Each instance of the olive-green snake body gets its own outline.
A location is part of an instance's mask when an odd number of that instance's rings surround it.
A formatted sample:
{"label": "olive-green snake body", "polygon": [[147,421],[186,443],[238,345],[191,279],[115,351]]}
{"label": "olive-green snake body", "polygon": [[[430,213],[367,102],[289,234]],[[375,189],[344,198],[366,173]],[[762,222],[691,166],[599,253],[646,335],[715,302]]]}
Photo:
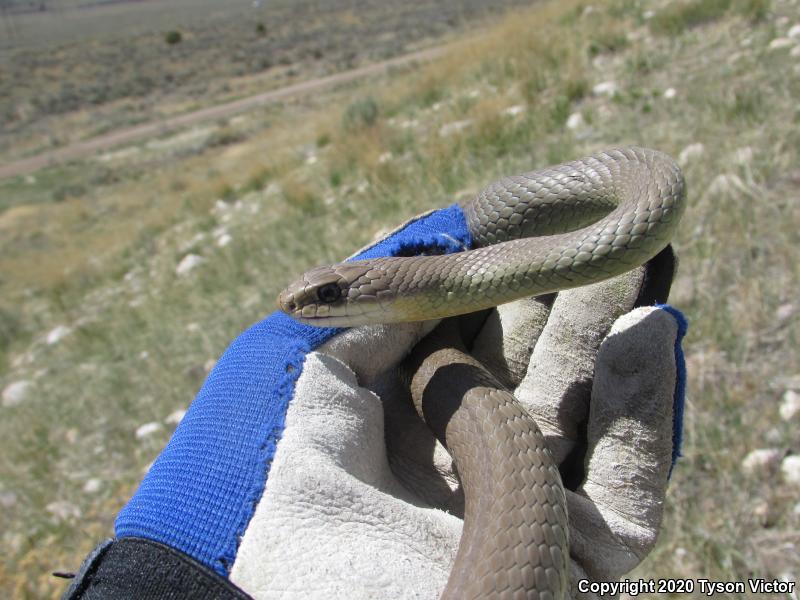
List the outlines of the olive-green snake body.
{"label": "olive-green snake body", "polygon": [[[447,255],[377,258],[312,269],[281,293],[278,306],[296,319],[316,326],[343,326],[436,319],[472,312],[518,299],[594,283],[623,273],[651,259],[670,242],[685,207],[685,184],[679,168],[672,159],[658,151],[626,146],[535,172],[499,180],[462,206],[476,249]],[[566,507],[558,473],[535,423],[508,393],[466,355],[451,349],[435,348],[418,365],[420,374],[411,388],[420,414],[427,420],[422,397],[455,393],[457,407],[433,428],[453,454],[466,495],[465,527],[456,561],[444,593],[448,598],[506,597],[557,598],[565,596],[568,564]],[[457,377],[434,378],[460,364],[465,365]]]}

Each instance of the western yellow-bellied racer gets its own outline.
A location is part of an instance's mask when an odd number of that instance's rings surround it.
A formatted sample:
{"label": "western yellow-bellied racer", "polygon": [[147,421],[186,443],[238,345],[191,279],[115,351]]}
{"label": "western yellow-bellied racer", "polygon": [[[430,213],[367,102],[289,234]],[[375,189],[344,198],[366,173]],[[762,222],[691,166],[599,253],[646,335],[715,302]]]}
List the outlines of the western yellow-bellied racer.
{"label": "western yellow-bellied racer", "polygon": [[[685,207],[685,184],[679,168],[671,158],[654,150],[626,146],[531,173],[498,180],[462,206],[476,249],[448,255],[382,258],[348,262],[310,270],[279,295],[279,307],[303,323],[322,326],[342,326],[436,319],[480,310],[525,297],[557,291],[597,282],[620,274],[648,261],[670,242]],[[420,364],[421,378],[414,400],[422,415],[421,398],[434,373],[444,365],[463,364],[470,373],[470,384],[450,382],[460,390],[460,405],[439,428],[453,456],[465,487],[467,505],[465,527],[456,562],[444,595],[454,598],[495,596],[562,597],[566,590],[567,533],[566,512],[557,469],[551,463],[541,434],[527,414],[466,355],[439,348]],[[469,524],[483,514],[494,514],[481,531]],[[498,447],[511,452],[507,461],[499,459]]]}

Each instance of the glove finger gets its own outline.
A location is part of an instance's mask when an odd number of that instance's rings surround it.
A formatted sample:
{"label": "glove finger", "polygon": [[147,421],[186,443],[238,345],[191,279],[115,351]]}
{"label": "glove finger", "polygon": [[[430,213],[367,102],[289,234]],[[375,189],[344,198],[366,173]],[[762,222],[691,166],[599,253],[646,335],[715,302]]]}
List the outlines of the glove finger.
{"label": "glove finger", "polygon": [[422,338],[426,336],[438,323],[437,319],[423,322],[372,325],[352,328],[334,337],[318,348],[318,351],[333,357],[347,365],[352,369],[361,385],[369,386],[382,374],[398,364]]}
{"label": "glove finger", "polygon": [[602,346],[598,355],[591,402],[591,412],[587,429],[588,449],[585,480],[575,493],[568,496],[572,554],[595,580],[614,580],[635,567],[653,546],[662,518],[665,492],[673,454],[673,405],[675,401],[677,375],[676,342],[679,338],[679,324],[674,316],[665,310],[647,306],[626,314],[617,321]]}
{"label": "glove finger", "polygon": [[534,417],[547,438],[557,463],[562,465],[574,449],[582,462],[583,427],[587,419],[592,381],[598,349],[617,318],[637,306],[665,301],[673,277],[675,260],[671,248],[669,246],[647,264],[622,275],[599,283],[559,293],[553,304],[549,317],[533,349],[527,373],[515,391],[515,395]]}
{"label": "glove finger", "polygon": [[489,314],[472,345],[472,355],[484,365],[500,383],[509,389],[515,389],[525,376],[535,344],[547,322],[556,294],[550,294],[542,296],[526,298],[499,306]]}
{"label": "glove finger", "polygon": [[464,494],[449,451],[436,439],[429,427],[419,416],[413,404],[408,387],[407,377],[401,377],[397,371],[390,371],[380,378],[371,389],[380,397],[384,408],[385,420],[384,434],[387,453],[392,472],[413,495],[427,506],[434,507],[461,518],[464,513]]}
{"label": "glove finger", "polygon": [[[432,596],[443,585],[460,536],[460,522],[451,516],[426,509],[400,485],[390,471],[384,446],[382,402],[370,391],[358,386],[349,367],[324,354],[313,352],[306,357],[303,373],[297,382],[295,396],[287,411],[285,428],[263,494],[242,537],[229,578],[250,593],[277,588],[290,597],[368,598],[384,595],[401,597],[409,580],[418,580],[425,595]],[[319,573],[328,573],[324,587],[319,587]]]}

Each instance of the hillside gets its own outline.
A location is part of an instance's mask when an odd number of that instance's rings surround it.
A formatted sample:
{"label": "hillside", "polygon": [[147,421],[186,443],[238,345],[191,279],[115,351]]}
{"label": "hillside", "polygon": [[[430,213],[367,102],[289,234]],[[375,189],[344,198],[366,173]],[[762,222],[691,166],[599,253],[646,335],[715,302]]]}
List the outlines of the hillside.
{"label": "hillside", "polygon": [[796,0],[684,0],[680,2],[617,0],[604,4],[568,0],[519,9],[488,31],[462,36],[446,55],[436,61],[109,152],[88,160],[0,182],[0,440],[0,529],[5,550],[0,575],[15,598],[56,597],[64,585],[48,573],[73,569],[95,542],[110,533],[113,519],[163,445],[215,361],[235,334],[273,310],[276,293],[300,271],[348,255],[380,231],[416,213],[465,197],[499,176],[526,171],[619,144],[644,144],[680,158],[689,185],[689,205],[674,245],[681,261],[671,300],[692,320],[686,345],[689,379],[683,455],[672,477],[664,528],[656,549],[631,577],[702,578],[723,581],[800,577],[800,477],[791,467],[800,451],[800,369],[798,305],[800,204],[800,25]]}
{"label": "hillside", "polygon": [[65,0],[38,2],[48,10],[0,16],[0,160],[24,157],[123,127],[164,118],[397,56],[441,41],[445,37],[487,25],[511,7],[527,4],[529,0],[497,0],[490,6],[478,0],[461,0],[445,3],[423,0],[394,3],[381,0],[277,0],[220,3],[216,0],[124,0],[76,3]]}

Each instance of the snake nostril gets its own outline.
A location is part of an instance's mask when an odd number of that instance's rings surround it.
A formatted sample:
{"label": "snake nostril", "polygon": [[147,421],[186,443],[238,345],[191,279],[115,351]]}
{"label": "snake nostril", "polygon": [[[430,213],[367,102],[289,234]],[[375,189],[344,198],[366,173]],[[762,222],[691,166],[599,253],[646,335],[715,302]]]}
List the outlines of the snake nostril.
{"label": "snake nostril", "polygon": [[293,312],[296,310],[297,306],[295,302],[288,302],[285,306],[285,307],[289,312]]}

